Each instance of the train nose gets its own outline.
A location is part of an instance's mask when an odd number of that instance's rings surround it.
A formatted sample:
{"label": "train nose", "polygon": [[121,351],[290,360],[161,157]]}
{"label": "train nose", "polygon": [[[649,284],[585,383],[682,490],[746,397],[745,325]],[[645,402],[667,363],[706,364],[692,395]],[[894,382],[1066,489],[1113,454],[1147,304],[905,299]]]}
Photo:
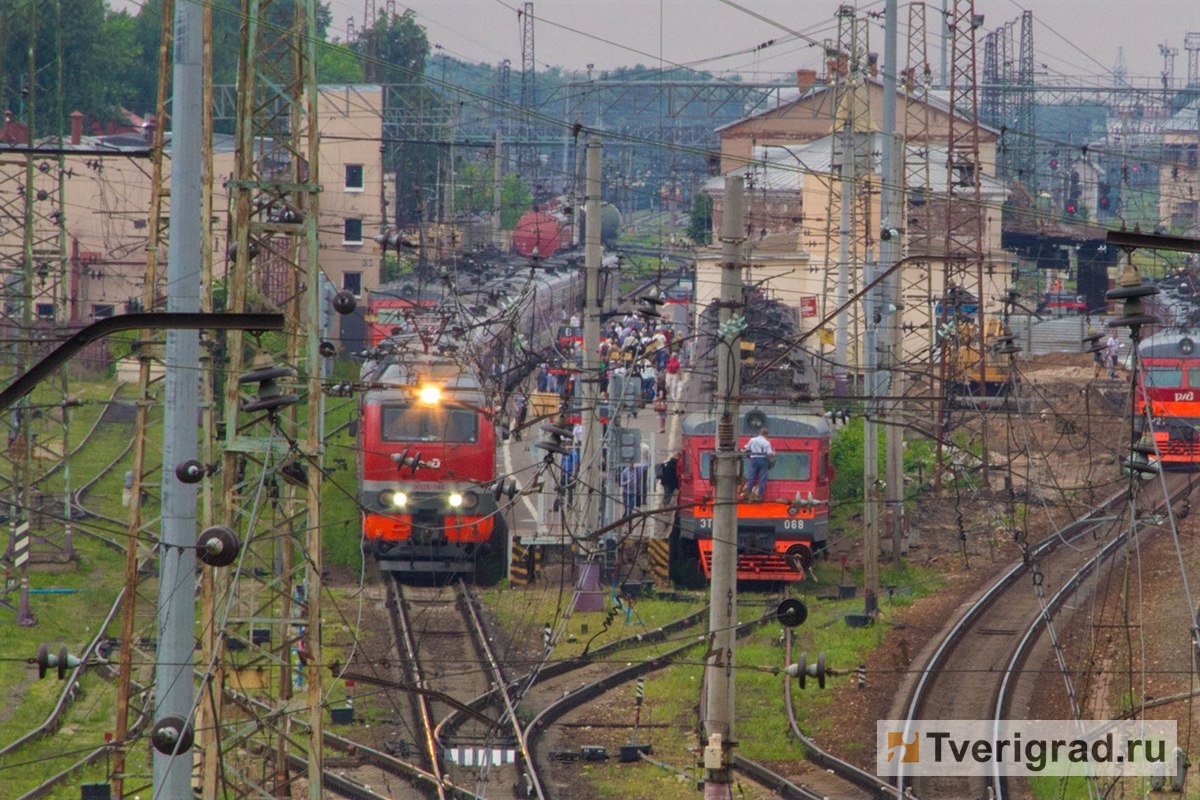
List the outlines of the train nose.
{"label": "train nose", "polygon": [[447,540],[441,527],[425,525],[414,525],[412,533],[412,541],[416,544],[434,546],[438,546],[446,544]]}

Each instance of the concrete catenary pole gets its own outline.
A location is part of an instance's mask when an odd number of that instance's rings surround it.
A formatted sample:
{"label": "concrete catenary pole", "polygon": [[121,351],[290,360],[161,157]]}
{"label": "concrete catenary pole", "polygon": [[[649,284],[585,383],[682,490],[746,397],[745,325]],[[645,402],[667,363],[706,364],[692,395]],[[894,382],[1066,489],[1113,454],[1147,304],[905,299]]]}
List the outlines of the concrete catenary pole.
{"label": "concrete catenary pole", "polygon": [[707,741],[704,756],[705,777],[704,800],[728,800],[731,796],[730,764],[734,740],[737,535],[737,474],[740,458],[736,444],[740,411],[740,320],[742,304],[742,244],[744,240],[744,182],[742,177],[728,176],[725,181],[725,203],[721,228],[722,252],[718,335],[715,347],[718,368],[716,394],[719,410],[716,444],[712,467],[714,490],[712,566],[709,633],[705,680],[706,691],[705,718]]}
{"label": "concrete catenary pole", "polygon": [[494,162],[492,210],[491,232],[493,245],[498,248],[501,246],[501,215],[503,172],[502,147],[502,133],[498,128],[494,134],[493,158]]}
{"label": "concrete catenary pole", "polygon": [[[901,322],[903,317],[902,274],[894,270],[886,280],[882,289],[888,305],[883,316],[886,347],[884,392],[889,398],[883,408],[886,447],[884,496],[887,510],[886,520],[892,543],[893,565],[899,564],[903,531],[903,431],[900,418],[901,374]],[[906,225],[903,198],[903,140],[897,133],[897,95],[900,67],[897,54],[898,22],[898,0],[885,0],[885,19],[882,123],[883,131],[881,214],[898,233]],[[897,263],[902,238],[890,234],[880,245],[880,268],[887,270]]]}
{"label": "concrete catenary pole", "polygon": [[[182,483],[175,475],[175,465],[197,458],[199,333],[193,329],[167,331],[162,488],[162,529],[159,549],[160,577],[157,626],[158,642],[155,678],[155,722],[171,717],[192,720],[195,629],[195,565],[197,485]],[[203,72],[203,4],[194,0],[180,0],[176,3],[173,78],[171,203],[167,275],[168,312],[198,312],[199,306],[203,225],[201,182],[203,157],[202,122]],[[193,754],[189,751],[169,754],[154,750],[153,770],[155,798],[175,798],[191,796],[190,780]]]}
{"label": "concrete catenary pole", "polygon": [[602,146],[599,137],[589,136],[586,146],[586,171],[585,198],[587,222],[584,255],[585,283],[584,288],[582,374],[581,394],[583,435],[578,472],[581,490],[577,495],[579,522],[576,529],[580,535],[598,527],[599,491],[602,479],[599,455],[600,428],[598,413],[600,366],[598,360],[602,305],[599,288],[602,255],[601,234],[601,164]]}

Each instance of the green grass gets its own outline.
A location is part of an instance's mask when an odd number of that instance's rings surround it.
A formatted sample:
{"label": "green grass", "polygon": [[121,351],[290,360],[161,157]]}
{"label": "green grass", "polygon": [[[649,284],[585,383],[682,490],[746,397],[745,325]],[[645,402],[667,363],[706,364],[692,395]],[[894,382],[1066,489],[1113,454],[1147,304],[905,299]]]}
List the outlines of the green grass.
{"label": "green grass", "polygon": [[[581,767],[602,797],[652,796],[660,800],[680,800],[697,796],[694,781],[702,776],[696,767],[700,737],[696,714],[704,672],[704,646],[696,645],[669,665],[646,676],[642,723],[649,723],[639,733],[639,742],[651,742],[654,758],[670,766],[667,770],[650,765],[632,766],[610,762]],[[736,699],[738,752],[745,757],[763,761],[787,761],[804,757],[801,746],[789,731],[783,700],[785,656],[781,626],[772,619],[737,641]],[[814,663],[818,653],[825,652],[828,667],[851,671],[882,643],[889,627],[884,623],[865,628],[851,628],[842,620],[845,613],[862,612],[862,597],[839,601],[816,599],[831,593],[842,577],[840,571],[825,564],[816,571],[821,580],[788,588],[791,595],[804,598],[810,612],[807,622],[795,630],[794,660],[804,651]],[[511,636],[532,636],[531,619],[553,619],[558,605],[557,595],[551,591],[494,589],[483,595]],[[806,691],[793,684],[795,706],[803,731],[818,738],[839,723],[831,689],[840,682],[855,678],[830,676],[823,691],[810,678]],[[912,593],[880,598],[884,617],[941,587],[941,578],[932,571],[907,568],[882,570],[882,584],[908,587]],[[630,728],[595,729],[577,734],[579,744],[601,744],[613,753],[632,736],[633,686],[625,688],[630,697]],[[738,618],[746,622],[771,612],[780,600],[779,592],[739,591]],[[577,639],[556,645],[552,658],[564,658],[578,651],[583,625],[592,633],[603,614],[573,614],[567,624],[567,632]],[[637,609],[649,622],[677,618],[704,599],[698,595],[696,602],[688,605],[657,600],[640,600]],[[622,652],[612,658],[625,662],[645,657],[645,651]],[[860,578],[857,572],[848,572],[845,579],[852,583]],[[613,636],[628,635],[629,630],[614,630]]]}

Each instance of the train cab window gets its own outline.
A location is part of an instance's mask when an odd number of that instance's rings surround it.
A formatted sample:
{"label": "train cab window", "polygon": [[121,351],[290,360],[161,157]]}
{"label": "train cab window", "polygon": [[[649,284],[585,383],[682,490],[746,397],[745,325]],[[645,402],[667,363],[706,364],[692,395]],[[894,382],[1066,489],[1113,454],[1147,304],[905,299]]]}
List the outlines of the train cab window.
{"label": "train cab window", "polygon": [[777,452],[776,463],[769,469],[768,478],[776,480],[807,481],[812,478],[812,467],[811,454],[807,452]]}
{"label": "train cab window", "polygon": [[478,441],[479,431],[477,415],[472,411],[464,409],[425,409],[412,407],[386,406],[382,409],[382,440],[396,442],[438,442],[471,443]]}
{"label": "train cab window", "polygon": [[[795,481],[809,481],[812,476],[812,463],[811,454],[807,452],[777,452],[775,464],[769,470],[768,479]],[[703,451],[700,457],[700,477],[705,480],[711,480],[711,470],[713,458],[713,451]],[[747,465],[744,473],[749,471]]]}
{"label": "train cab window", "polygon": [[1182,386],[1182,371],[1180,367],[1162,366],[1147,366],[1143,373],[1143,383],[1146,387],[1163,388],[1177,388]]}
{"label": "train cab window", "polygon": [[1187,374],[1188,386],[1192,388],[1200,387],[1200,367],[1188,367]]}

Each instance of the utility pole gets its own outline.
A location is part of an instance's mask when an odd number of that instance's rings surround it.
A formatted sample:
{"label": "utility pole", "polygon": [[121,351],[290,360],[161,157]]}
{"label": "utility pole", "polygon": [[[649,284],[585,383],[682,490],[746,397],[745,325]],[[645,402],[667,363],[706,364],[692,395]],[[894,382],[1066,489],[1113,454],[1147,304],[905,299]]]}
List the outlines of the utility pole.
{"label": "utility pole", "polygon": [[732,797],[730,767],[734,739],[737,539],[737,474],[739,462],[737,435],[740,412],[739,398],[741,383],[740,342],[742,298],[742,244],[744,240],[744,182],[741,176],[725,177],[725,205],[721,231],[722,251],[718,337],[715,346],[718,367],[716,395],[720,410],[712,469],[714,487],[712,568],[708,648],[705,671],[705,719],[707,742],[704,753],[705,781],[704,800],[728,800]]}
{"label": "utility pole", "polygon": [[585,197],[587,224],[584,255],[585,283],[583,303],[583,336],[581,397],[583,437],[577,474],[580,491],[576,492],[577,531],[582,534],[596,528],[598,522],[599,490],[601,482],[600,458],[598,412],[600,367],[598,360],[602,305],[599,288],[602,254],[600,217],[601,213],[601,164],[602,146],[598,136],[588,136],[586,147],[586,174]]}
{"label": "utility pole", "polygon": [[[198,458],[197,422],[199,378],[194,367],[199,363],[199,331],[169,330],[167,334],[162,477],[162,529],[159,547],[158,643],[155,676],[155,725],[166,727],[168,717],[192,725],[195,658],[196,530],[197,485],[179,480],[175,466]],[[169,312],[199,312],[200,262],[203,223],[200,186],[204,144],[202,134],[202,84],[203,8],[197,0],[181,0],[176,4],[173,78],[171,199],[167,273]],[[179,741],[173,749],[156,746],[153,753],[154,790],[161,798],[190,796],[193,752]]]}
{"label": "utility pole", "polygon": [[[884,336],[883,395],[893,398],[882,405],[880,417],[885,425],[885,470],[884,499],[886,508],[885,523],[891,536],[893,565],[900,566],[903,526],[903,429],[900,422],[901,373],[895,368],[903,362],[901,351],[901,322],[903,315],[902,276],[896,271],[885,280],[882,292],[888,307],[883,310]],[[897,134],[897,100],[899,65],[897,50],[898,26],[898,0],[885,0],[885,15],[882,123],[883,131],[881,214],[888,236],[881,236],[880,267],[886,271],[895,264],[900,252],[900,237],[890,232],[908,226],[902,222],[906,209],[902,202],[904,172],[903,141]]]}
{"label": "utility pole", "polygon": [[[150,348],[142,348],[139,360],[139,374],[132,462],[124,582],[126,592],[122,609],[122,624],[118,665],[117,712],[114,734],[118,745],[113,754],[112,787],[115,798],[123,798],[133,674],[132,665],[134,633],[137,619],[139,548],[140,537],[149,535],[143,528],[143,485],[146,480],[146,433],[150,422],[152,363]],[[162,213],[169,192],[164,184],[164,144],[166,125],[167,78],[172,59],[174,0],[164,0],[156,104],[156,125],[152,139],[151,198],[146,251],[147,265],[142,292],[143,311],[153,311],[160,280],[159,257],[160,245],[167,235]],[[152,341],[153,332],[144,329],[140,335],[143,342]]]}
{"label": "utility pole", "polygon": [[500,248],[501,214],[503,171],[502,150],[502,133],[498,127],[494,134],[494,149],[493,154],[494,166],[491,231],[493,246]]}

